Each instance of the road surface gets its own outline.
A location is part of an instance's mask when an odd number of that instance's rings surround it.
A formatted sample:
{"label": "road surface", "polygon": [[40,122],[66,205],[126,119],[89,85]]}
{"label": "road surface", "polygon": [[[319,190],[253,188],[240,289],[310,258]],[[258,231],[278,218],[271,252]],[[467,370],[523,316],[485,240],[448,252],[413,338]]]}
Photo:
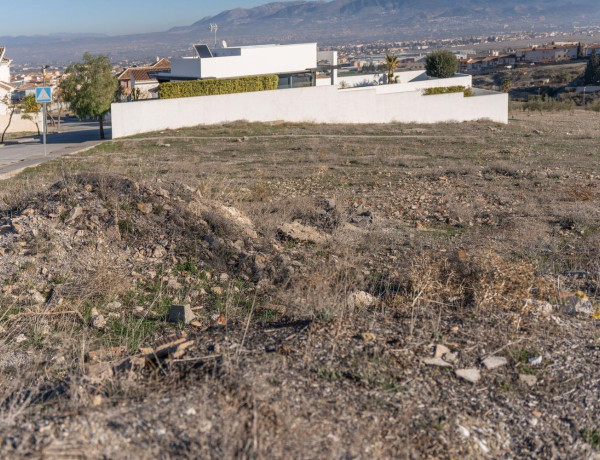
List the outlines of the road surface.
{"label": "road surface", "polygon": [[[27,167],[34,166],[50,160],[94,146],[102,142],[99,138],[99,128],[97,122],[89,122],[70,121],[61,123],[61,133],[49,133],[47,137],[47,156],[44,156],[44,150],[41,140],[41,136],[29,137],[8,140],[4,145],[0,145],[0,178],[7,175],[13,174]],[[110,124],[105,124],[105,135],[108,140],[111,136]]]}

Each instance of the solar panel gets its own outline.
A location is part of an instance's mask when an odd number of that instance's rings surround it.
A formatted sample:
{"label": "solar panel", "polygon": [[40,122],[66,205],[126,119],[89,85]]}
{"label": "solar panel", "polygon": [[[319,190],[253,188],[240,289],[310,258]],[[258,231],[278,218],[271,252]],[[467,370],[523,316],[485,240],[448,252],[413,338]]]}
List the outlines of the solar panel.
{"label": "solar panel", "polygon": [[206,44],[194,44],[193,46],[196,52],[200,58],[212,58],[213,56],[212,52],[210,50]]}

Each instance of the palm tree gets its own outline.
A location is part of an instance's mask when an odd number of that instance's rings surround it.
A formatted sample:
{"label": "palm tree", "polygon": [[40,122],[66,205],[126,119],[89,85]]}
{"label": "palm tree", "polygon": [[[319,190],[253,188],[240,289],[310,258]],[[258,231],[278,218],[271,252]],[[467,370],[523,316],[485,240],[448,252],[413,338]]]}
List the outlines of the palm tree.
{"label": "palm tree", "polygon": [[393,55],[386,54],[386,61],[383,65],[384,68],[387,69],[387,84],[395,83],[394,74],[396,69],[400,63],[397,56]]}

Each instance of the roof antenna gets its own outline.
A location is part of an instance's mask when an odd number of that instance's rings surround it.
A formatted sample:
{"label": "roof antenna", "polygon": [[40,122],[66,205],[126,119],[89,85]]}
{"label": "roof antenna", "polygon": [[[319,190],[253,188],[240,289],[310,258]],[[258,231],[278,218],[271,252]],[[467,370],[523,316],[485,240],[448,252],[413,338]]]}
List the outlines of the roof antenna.
{"label": "roof antenna", "polygon": [[216,49],[217,43],[217,37],[218,25],[215,23],[211,23],[209,27],[210,32],[214,32],[214,43]]}

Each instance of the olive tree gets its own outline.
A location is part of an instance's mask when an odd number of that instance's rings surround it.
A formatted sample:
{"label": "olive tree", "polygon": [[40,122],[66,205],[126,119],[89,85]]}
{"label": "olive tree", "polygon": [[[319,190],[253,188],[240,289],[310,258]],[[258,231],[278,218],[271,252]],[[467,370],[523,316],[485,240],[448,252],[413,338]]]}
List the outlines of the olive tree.
{"label": "olive tree", "polygon": [[72,63],[67,70],[68,77],[60,85],[64,100],[70,104],[70,108],[79,119],[97,117],[99,121],[100,138],[104,140],[104,118],[109,111],[118,89],[118,80],[112,73],[112,66],[107,55],[93,55],[85,53],[81,62]]}
{"label": "olive tree", "polygon": [[456,74],[458,67],[457,57],[451,52],[447,50],[441,50],[439,51],[435,51],[427,55],[425,66],[427,75],[432,77],[443,78],[448,78]]}

